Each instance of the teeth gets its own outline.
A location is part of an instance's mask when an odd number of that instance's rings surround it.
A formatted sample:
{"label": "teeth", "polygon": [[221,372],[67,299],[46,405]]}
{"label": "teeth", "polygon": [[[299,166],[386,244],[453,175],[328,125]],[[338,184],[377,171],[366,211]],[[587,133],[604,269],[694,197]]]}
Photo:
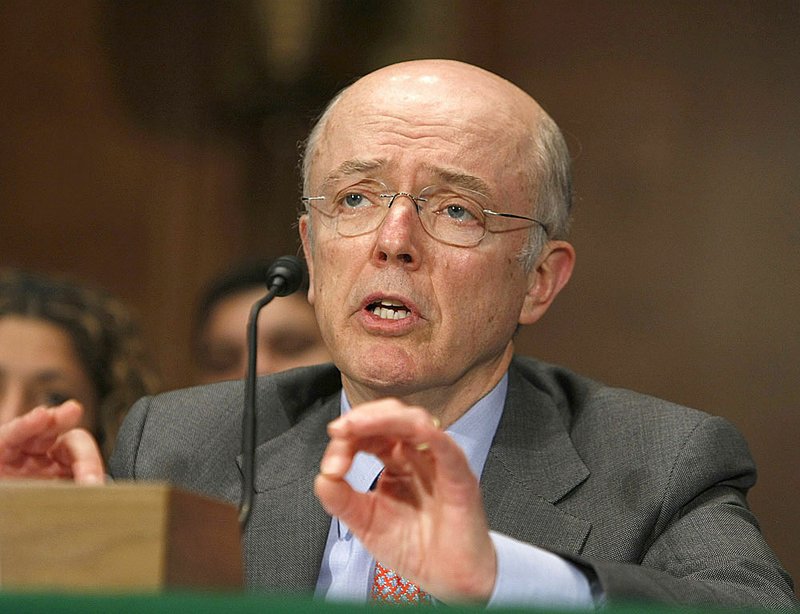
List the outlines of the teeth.
{"label": "teeth", "polygon": [[388,300],[384,300],[379,303],[374,304],[371,308],[372,313],[383,319],[397,320],[406,318],[411,315],[410,311],[399,301]]}

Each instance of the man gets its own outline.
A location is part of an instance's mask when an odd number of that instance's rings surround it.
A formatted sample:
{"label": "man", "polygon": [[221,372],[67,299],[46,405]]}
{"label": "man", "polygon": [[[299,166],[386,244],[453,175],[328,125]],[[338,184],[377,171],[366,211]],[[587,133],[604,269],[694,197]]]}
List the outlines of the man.
{"label": "man", "polygon": [[[198,305],[193,330],[193,354],[195,359],[197,381],[204,384],[233,379],[242,379],[246,376],[248,359],[247,326],[252,306],[267,293],[265,283],[272,260],[239,264],[212,281],[205,290]],[[322,340],[312,306],[307,302],[308,282],[305,276],[299,291],[278,301],[273,301],[260,312],[257,345],[257,374],[266,374],[306,365],[329,362],[330,356]]]}
{"label": "man", "polygon": [[[565,239],[570,201],[568,155],[556,126],[530,97],[509,82],[475,67],[451,61],[417,61],[387,67],[362,78],[334,100],[309,137],[304,166],[307,210],[299,222],[312,283],[309,296],[336,366],[311,367],[260,379],[258,394],[262,406],[253,512],[244,537],[248,583],[275,590],[304,590],[331,599],[383,597],[388,585],[411,597],[457,602],[582,606],[628,600],[782,607],[794,605],[791,582],[763,540],[744,498],[756,475],[744,441],[726,421],[630,392],[608,388],[561,369],[512,355],[516,327],[537,322],[569,279],[575,256]],[[240,386],[229,383],[163,395],[137,403],[123,428],[110,469],[115,478],[160,478],[233,501],[238,501]],[[70,403],[55,411],[37,410],[0,434],[7,473],[56,473],[96,481],[101,465],[86,434],[69,428],[80,408]]]}

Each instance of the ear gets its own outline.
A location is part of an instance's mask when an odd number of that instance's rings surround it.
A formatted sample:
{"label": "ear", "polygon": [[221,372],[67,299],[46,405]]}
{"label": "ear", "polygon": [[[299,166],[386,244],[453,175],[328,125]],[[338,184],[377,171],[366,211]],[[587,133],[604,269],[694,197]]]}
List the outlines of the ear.
{"label": "ear", "polygon": [[307,265],[309,280],[308,302],[312,305],[314,304],[314,264],[312,256],[312,250],[311,246],[312,240],[310,234],[308,214],[306,213],[301,215],[298,221],[298,227],[305,259]]}
{"label": "ear", "polygon": [[539,320],[545,313],[555,298],[570,279],[575,263],[575,251],[572,245],[564,241],[551,241],[546,245],[535,266],[528,276],[528,290],[520,313],[519,324],[531,324]]}

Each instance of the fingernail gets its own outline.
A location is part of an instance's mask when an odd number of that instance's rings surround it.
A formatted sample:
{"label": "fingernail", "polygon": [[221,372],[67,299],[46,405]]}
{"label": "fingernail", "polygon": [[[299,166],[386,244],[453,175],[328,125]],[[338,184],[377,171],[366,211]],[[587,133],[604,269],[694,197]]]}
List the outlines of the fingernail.
{"label": "fingernail", "polygon": [[87,486],[100,485],[104,484],[105,481],[104,476],[99,476],[95,474],[88,474],[81,477],[80,483]]}
{"label": "fingernail", "polygon": [[340,417],[328,423],[328,429],[329,433],[338,430],[342,428],[343,424],[343,419],[344,418]]}
{"label": "fingernail", "polygon": [[343,459],[339,457],[324,457],[320,465],[320,474],[331,477],[338,477],[342,474],[345,464]]}

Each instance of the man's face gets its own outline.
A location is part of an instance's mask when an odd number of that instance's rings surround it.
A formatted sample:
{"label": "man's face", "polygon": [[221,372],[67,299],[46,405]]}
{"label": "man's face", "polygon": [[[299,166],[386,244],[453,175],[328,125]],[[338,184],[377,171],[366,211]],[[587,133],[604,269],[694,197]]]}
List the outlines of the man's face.
{"label": "man's face", "polygon": [[[257,345],[258,349],[256,371],[259,375],[328,361],[330,357],[319,333],[313,310],[303,295],[297,293],[273,301],[263,308],[259,316]],[[252,305],[265,295],[262,286],[240,290],[219,300],[209,312],[200,335],[199,350],[197,357],[199,382],[206,383],[234,379],[242,379],[246,376],[248,364],[248,349],[247,330]]]}
{"label": "man's face", "polygon": [[[313,240],[309,241],[307,219],[300,222],[313,285],[310,293],[324,338],[342,372],[348,394],[357,389],[380,395],[405,396],[420,391],[466,385],[473,392],[485,393],[487,384],[493,385],[510,360],[512,336],[519,320],[530,279],[517,259],[528,235],[527,229],[487,235],[479,245],[470,248],[456,247],[437,241],[425,232],[410,199],[398,196],[383,223],[371,233],[346,238],[322,223],[318,212],[312,209]],[[504,114],[493,97],[451,95],[448,84],[422,74],[381,82],[379,87],[355,86],[337,106],[319,143],[310,174],[310,195],[316,195],[331,181],[344,182],[355,176],[382,180],[391,190],[418,194],[426,185],[447,183],[454,173],[484,185],[493,210],[531,215],[519,145],[523,126],[510,113]]]}

